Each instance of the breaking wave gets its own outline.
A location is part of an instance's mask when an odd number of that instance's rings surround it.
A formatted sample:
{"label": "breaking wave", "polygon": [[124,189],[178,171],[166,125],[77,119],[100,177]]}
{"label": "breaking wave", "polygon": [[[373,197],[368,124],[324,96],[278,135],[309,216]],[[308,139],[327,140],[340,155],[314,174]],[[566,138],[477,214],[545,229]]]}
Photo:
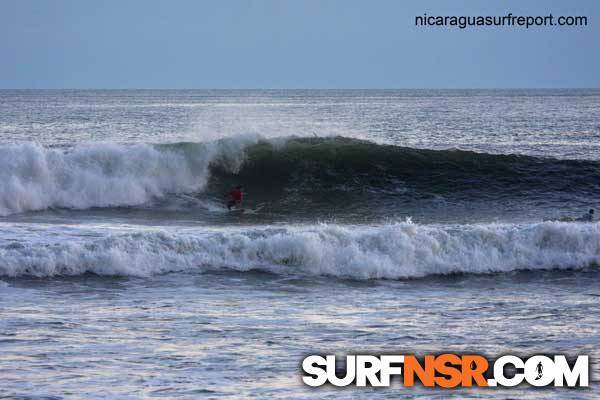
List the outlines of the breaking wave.
{"label": "breaking wave", "polygon": [[170,193],[187,193],[200,191],[207,185],[210,164],[221,164],[227,171],[235,171],[241,164],[243,148],[249,143],[254,143],[258,138],[244,137],[236,140],[222,141],[204,144],[182,143],[173,145],[121,144],[94,144],[63,148],[46,148],[36,144],[5,145],[0,147],[0,215],[6,215],[27,211],[54,208],[65,208],[84,209],[94,207],[112,207],[141,205],[157,197],[162,197]]}
{"label": "breaking wave", "polygon": [[527,156],[487,154],[456,150],[427,150],[385,145],[350,138],[299,138],[263,139],[257,136],[246,136],[205,143],[143,144],[93,144],[62,148],[49,148],[34,144],[0,145],[0,216],[52,208],[85,209],[95,207],[137,206],[178,194],[221,196],[229,185],[242,182],[256,200],[283,203],[294,195],[302,196],[301,204],[316,205],[344,196],[346,205],[380,202],[386,199],[412,201],[439,196],[450,198],[482,200],[529,197],[566,193],[572,196],[593,196],[600,190],[600,163],[595,161],[546,159]]}
{"label": "breaking wave", "polygon": [[111,276],[149,276],[177,271],[200,272],[218,269],[242,271],[259,270],[279,274],[320,275],[354,279],[400,279],[460,273],[487,273],[542,269],[574,269],[597,265],[600,261],[600,224],[546,222],[535,224],[425,225],[404,222],[374,226],[322,225],[210,230],[147,230],[119,231],[68,226],[38,227],[39,232],[24,225],[2,227],[0,245],[0,277],[47,277],[90,273]]}

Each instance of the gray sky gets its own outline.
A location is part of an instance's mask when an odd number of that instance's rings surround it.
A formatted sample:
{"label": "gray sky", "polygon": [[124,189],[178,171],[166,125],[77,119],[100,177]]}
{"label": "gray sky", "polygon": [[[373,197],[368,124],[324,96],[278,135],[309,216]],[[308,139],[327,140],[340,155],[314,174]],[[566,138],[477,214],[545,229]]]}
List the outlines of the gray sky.
{"label": "gray sky", "polygon": [[[335,0],[175,0],[171,1],[133,0],[114,1],[44,0],[0,0],[0,88],[467,88],[502,87],[600,87],[600,0],[488,0],[373,1]],[[588,17],[588,27],[509,27],[459,28],[415,26],[415,15],[504,15],[509,12],[518,15],[582,15]]]}

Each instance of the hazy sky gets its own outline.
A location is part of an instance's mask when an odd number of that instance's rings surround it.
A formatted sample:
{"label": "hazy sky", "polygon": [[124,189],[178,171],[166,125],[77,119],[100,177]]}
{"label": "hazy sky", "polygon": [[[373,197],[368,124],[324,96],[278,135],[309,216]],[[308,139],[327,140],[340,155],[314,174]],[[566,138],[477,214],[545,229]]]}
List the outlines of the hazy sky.
{"label": "hazy sky", "polygon": [[[437,1],[267,0],[175,0],[171,1],[127,0],[120,1],[0,0],[0,88],[377,88],[600,87],[600,0],[441,0]],[[504,15],[509,12],[520,15],[583,15],[588,17],[588,27],[489,28],[415,27],[415,15]]]}

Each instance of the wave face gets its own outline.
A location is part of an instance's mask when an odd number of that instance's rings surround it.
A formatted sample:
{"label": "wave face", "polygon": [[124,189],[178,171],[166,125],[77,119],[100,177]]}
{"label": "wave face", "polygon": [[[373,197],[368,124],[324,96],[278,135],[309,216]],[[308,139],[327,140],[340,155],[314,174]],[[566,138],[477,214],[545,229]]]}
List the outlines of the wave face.
{"label": "wave face", "polygon": [[506,193],[510,188],[515,196],[523,191],[548,190],[548,185],[552,185],[551,190],[592,192],[600,188],[600,163],[592,161],[547,159],[516,155],[497,155],[456,150],[428,150],[378,144],[371,142],[340,137],[330,138],[312,138],[292,139],[279,146],[268,142],[262,142],[250,147],[246,151],[247,158],[237,178],[255,185],[278,183],[285,187],[312,190],[348,190],[369,188],[382,193],[390,191],[397,193],[401,189],[407,189],[417,193],[462,193],[470,196],[473,192],[486,193]]}
{"label": "wave face", "polygon": [[486,273],[541,269],[574,269],[597,265],[600,261],[600,228],[599,224],[565,223],[458,225],[445,226],[421,225],[407,222],[374,226],[321,225],[300,227],[252,228],[221,231],[201,231],[190,229],[183,231],[152,230],[131,232],[54,226],[52,235],[43,234],[25,226],[3,226],[0,247],[0,277],[79,275],[87,273],[112,276],[148,276],[178,271],[200,272],[218,269],[242,271],[259,270],[279,274],[320,275],[354,279],[399,279],[459,273]]}
{"label": "wave face", "polygon": [[359,214],[375,209],[387,210],[438,197],[451,201],[546,199],[565,194],[574,197],[592,199],[600,188],[600,163],[592,161],[544,159],[526,156],[486,154],[455,150],[420,150],[339,137],[329,138],[286,138],[265,140],[255,136],[247,136],[207,143],[183,143],[152,145],[94,144],[63,148],[48,148],[33,144],[0,146],[0,216],[52,208],[74,208],[137,206],[178,194],[220,197],[231,184],[242,183],[255,202],[268,202],[273,210],[289,213],[322,209],[328,212],[349,210]]}

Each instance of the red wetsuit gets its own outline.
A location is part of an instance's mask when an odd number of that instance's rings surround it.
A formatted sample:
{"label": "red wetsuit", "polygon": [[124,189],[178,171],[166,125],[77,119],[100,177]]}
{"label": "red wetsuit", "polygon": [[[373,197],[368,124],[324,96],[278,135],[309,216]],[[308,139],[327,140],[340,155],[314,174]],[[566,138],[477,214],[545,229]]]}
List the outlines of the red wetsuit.
{"label": "red wetsuit", "polygon": [[233,200],[236,202],[240,202],[241,203],[243,199],[243,195],[242,191],[238,189],[231,190],[228,194],[231,198]]}
{"label": "red wetsuit", "polygon": [[239,189],[234,189],[228,193],[231,199],[228,203],[227,205],[228,209],[230,209],[235,206],[239,207],[242,203],[243,198],[243,194],[241,190]]}

